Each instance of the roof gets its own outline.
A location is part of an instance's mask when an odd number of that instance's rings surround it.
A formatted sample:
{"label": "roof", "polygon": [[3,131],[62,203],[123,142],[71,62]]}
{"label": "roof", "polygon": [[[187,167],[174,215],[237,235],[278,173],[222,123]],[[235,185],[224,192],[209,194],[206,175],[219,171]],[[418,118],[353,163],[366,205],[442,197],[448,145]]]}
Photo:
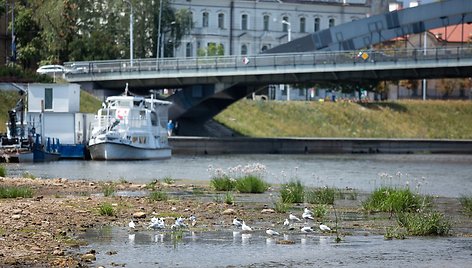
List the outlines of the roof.
{"label": "roof", "polygon": [[472,42],[472,24],[464,23],[465,24],[452,25],[444,27],[429,30],[429,33],[430,32],[435,35],[438,39],[444,40],[448,42],[466,42],[470,39]]}

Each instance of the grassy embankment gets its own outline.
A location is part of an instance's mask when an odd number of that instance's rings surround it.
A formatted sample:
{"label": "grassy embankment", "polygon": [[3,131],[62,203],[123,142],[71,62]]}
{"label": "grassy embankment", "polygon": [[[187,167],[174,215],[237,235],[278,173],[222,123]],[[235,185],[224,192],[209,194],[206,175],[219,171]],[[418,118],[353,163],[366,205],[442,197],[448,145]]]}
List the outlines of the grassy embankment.
{"label": "grassy embankment", "polygon": [[[12,109],[15,105],[18,100],[19,96],[18,91],[4,91],[0,90],[0,133],[6,133],[6,123],[8,119],[8,111]],[[101,101],[92,95],[84,91],[81,91],[80,101],[81,99],[80,108],[80,112],[85,113],[96,113],[101,106]]]}
{"label": "grassy embankment", "polygon": [[365,138],[404,138],[439,139],[472,139],[472,101],[444,101],[438,100],[422,101],[410,100],[391,102],[357,103],[337,102],[288,102],[242,100],[228,107],[214,119],[245,136],[260,137],[342,137]]}

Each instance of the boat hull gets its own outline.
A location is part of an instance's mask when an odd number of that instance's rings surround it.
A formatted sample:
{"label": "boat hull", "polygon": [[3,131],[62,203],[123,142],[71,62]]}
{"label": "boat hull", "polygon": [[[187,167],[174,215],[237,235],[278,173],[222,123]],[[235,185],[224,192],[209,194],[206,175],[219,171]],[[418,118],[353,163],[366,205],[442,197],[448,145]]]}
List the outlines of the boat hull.
{"label": "boat hull", "polygon": [[92,160],[134,160],[167,159],[171,157],[171,148],[169,147],[151,149],[149,148],[141,148],[128,145],[124,144],[108,142],[94,144],[89,146],[89,150],[90,154]]}

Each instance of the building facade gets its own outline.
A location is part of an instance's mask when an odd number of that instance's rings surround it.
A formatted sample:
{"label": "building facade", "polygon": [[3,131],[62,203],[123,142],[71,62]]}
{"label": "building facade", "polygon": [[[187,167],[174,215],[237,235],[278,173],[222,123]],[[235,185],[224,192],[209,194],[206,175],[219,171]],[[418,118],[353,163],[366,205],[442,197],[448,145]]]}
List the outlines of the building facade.
{"label": "building facade", "polygon": [[181,43],[175,50],[175,57],[196,57],[199,52],[203,51],[213,44],[220,47],[223,55],[250,55],[257,54],[271,48],[295,39],[336,25],[366,17],[372,12],[370,2],[366,0],[291,0],[284,1],[273,0],[173,0],[171,5],[176,9],[189,9],[193,19],[193,28],[188,36],[182,38]]}

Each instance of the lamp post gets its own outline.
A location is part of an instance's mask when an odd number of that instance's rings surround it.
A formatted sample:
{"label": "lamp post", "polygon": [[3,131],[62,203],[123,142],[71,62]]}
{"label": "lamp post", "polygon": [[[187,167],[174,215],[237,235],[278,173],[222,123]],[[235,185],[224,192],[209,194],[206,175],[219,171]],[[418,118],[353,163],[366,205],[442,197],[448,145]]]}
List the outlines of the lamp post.
{"label": "lamp post", "polygon": [[130,0],[126,0],[126,1],[130,6],[130,31],[130,62],[131,68],[133,65],[133,29],[133,8],[132,4]]}
{"label": "lamp post", "polygon": [[[282,20],[282,24],[286,24],[287,26],[287,30],[288,34],[287,37],[287,41],[290,42],[291,40],[291,24],[286,20]],[[287,101],[290,101],[290,85],[287,84],[285,88],[286,88],[287,94]]]}
{"label": "lamp post", "polygon": [[162,13],[162,0],[160,0],[159,4],[159,8],[158,25],[158,29],[157,42],[156,55],[156,59],[160,58],[159,57],[159,51],[161,44],[161,31]]}

